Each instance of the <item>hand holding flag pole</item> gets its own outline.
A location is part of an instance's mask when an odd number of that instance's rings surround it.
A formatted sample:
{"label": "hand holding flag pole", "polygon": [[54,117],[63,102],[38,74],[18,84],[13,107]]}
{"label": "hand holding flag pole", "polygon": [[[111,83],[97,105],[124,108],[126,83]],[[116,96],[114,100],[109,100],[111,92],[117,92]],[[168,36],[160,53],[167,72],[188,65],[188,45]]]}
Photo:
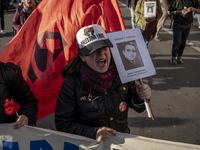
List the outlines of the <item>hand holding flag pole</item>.
{"label": "hand holding flag pole", "polygon": [[[154,117],[149,103],[148,100],[144,99],[144,101],[147,112],[149,118],[153,118],[151,119],[154,120]],[[142,79],[139,79],[139,80],[140,85],[144,84],[143,83]]]}

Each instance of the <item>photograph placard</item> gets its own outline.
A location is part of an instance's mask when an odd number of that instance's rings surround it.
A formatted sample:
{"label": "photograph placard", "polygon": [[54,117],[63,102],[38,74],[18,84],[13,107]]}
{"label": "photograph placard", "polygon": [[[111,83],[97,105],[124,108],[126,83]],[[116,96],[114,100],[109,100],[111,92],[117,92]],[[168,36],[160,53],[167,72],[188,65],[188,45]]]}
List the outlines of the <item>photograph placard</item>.
{"label": "photograph placard", "polygon": [[156,1],[145,1],[144,4],[144,17],[156,17]]}
{"label": "photograph placard", "polygon": [[111,47],[111,52],[113,56],[117,69],[118,72],[122,83],[124,83],[144,78],[150,76],[155,75],[156,73],[155,69],[150,56],[147,48],[142,35],[140,29],[136,28],[137,29],[131,29],[115,32],[109,33],[107,34],[109,38],[113,45],[112,49]]}

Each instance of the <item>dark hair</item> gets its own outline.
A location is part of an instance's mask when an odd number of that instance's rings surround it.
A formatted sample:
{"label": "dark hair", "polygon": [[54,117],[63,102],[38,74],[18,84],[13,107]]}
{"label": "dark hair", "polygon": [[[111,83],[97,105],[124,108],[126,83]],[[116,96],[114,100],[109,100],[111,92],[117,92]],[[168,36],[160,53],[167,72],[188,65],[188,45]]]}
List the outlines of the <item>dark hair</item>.
{"label": "dark hair", "polygon": [[78,52],[76,56],[73,58],[75,59],[73,59],[63,68],[62,73],[62,77],[64,78],[69,75],[71,74],[75,74],[75,75],[80,73],[80,69],[83,62],[80,57],[79,55],[82,53]]}

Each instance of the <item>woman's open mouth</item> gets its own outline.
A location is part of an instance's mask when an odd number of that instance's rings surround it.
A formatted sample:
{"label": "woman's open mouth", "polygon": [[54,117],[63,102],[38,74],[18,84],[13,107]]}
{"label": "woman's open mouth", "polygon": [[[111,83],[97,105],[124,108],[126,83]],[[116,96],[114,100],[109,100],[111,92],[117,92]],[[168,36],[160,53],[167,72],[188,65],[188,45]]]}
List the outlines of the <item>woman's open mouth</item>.
{"label": "woman's open mouth", "polygon": [[100,67],[104,67],[106,64],[106,59],[101,59],[100,60],[99,59],[97,63]]}

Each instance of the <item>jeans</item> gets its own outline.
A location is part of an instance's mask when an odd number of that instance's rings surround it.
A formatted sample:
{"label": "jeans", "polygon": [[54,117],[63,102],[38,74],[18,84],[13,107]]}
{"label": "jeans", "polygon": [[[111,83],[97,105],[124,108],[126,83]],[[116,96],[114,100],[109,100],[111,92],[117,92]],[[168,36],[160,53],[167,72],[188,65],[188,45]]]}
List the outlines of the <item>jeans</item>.
{"label": "jeans", "polygon": [[[139,25],[138,27],[137,25],[136,28],[139,28],[142,34],[143,38],[144,38],[145,32],[144,30],[140,29]],[[151,38],[151,37],[147,40],[144,39],[145,43],[148,48],[148,46],[149,42]]]}
{"label": "jeans", "polygon": [[180,57],[182,56],[186,43],[186,41],[189,35],[190,31],[190,25],[187,29],[183,29],[179,27],[175,22],[173,25],[173,38],[172,53],[172,57],[178,57],[176,56]]}

